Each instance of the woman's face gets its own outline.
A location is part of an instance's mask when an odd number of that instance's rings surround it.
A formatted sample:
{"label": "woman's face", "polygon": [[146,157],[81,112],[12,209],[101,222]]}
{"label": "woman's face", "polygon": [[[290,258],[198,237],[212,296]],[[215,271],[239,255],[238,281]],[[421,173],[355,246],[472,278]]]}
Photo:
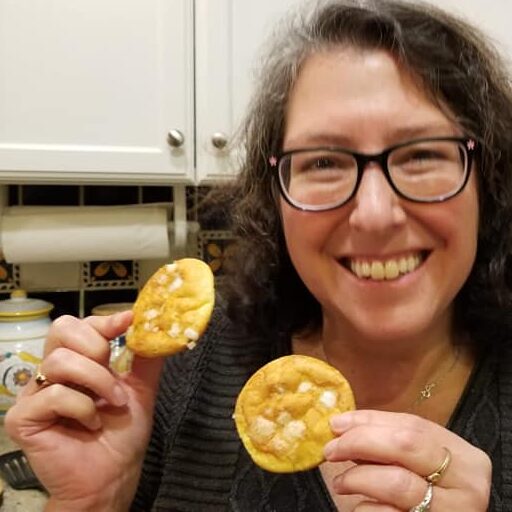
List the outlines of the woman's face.
{"label": "woman's face", "polygon": [[[460,194],[443,203],[419,204],[400,199],[391,189],[377,163],[369,163],[365,169],[358,192],[352,200],[338,209],[324,212],[303,212],[293,208],[281,199],[284,233],[291,258],[302,280],[322,305],[326,322],[333,323],[347,335],[357,335],[377,339],[394,339],[409,338],[449,328],[453,300],[468,276],[475,259],[478,223],[478,203],[475,171],[471,173],[468,184]],[[427,96],[409,75],[398,67],[393,57],[383,51],[364,51],[344,48],[310,56],[305,63],[291,92],[286,119],[283,150],[337,145],[365,153],[377,153],[392,145],[423,137],[461,136],[462,132]],[[353,267],[401,264],[403,259],[410,260],[408,270],[397,278],[381,279],[357,276]]]}

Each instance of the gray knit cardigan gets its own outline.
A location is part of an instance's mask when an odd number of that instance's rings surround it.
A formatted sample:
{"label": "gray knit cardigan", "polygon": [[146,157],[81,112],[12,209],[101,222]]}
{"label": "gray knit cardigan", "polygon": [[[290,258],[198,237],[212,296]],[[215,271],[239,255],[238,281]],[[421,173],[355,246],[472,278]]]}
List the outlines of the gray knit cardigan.
{"label": "gray knit cardigan", "polygon": [[[195,349],[168,359],[165,366],[154,416],[154,428],[146,456],[139,487],[131,508],[131,512],[218,512],[222,511],[245,512],[332,512],[337,510],[327,491],[318,469],[285,475],[268,473],[255,466],[240,443],[232,417],[236,398],[242,386],[255,371],[269,360],[289,352],[289,341],[276,336],[263,339],[257,336],[243,335],[218,307],[202,340]],[[488,351],[480,360],[450,422],[450,429],[489,454],[493,463],[493,482],[489,510],[497,512],[512,511],[512,349]]]}

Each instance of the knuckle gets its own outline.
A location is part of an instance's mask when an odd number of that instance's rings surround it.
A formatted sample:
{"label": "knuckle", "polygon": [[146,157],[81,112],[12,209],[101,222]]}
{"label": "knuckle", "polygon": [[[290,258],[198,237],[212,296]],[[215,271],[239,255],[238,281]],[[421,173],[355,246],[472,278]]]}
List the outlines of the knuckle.
{"label": "knuckle", "polygon": [[386,474],[387,483],[389,490],[395,494],[409,494],[414,492],[417,486],[417,478],[413,473],[402,468],[396,467],[390,467],[387,476]]}
{"label": "knuckle", "polygon": [[492,463],[491,459],[488,454],[482,451],[479,451],[478,455],[480,459],[478,463],[480,467],[484,470],[486,479],[490,484],[492,477]]}
{"label": "knuckle", "polygon": [[49,386],[47,386],[44,390],[48,400],[51,401],[53,400],[58,401],[61,399],[67,388],[67,387],[62,384],[58,383],[54,383]]}
{"label": "knuckle", "polygon": [[401,428],[397,430],[393,433],[394,441],[398,450],[409,453],[415,453],[420,452],[423,445],[422,436],[418,430],[405,427],[407,428]]}
{"label": "knuckle", "polygon": [[58,316],[52,323],[51,330],[54,331],[67,330],[67,329],[75,327],[79,319],[71,315],[66,315]]}
{"label": "knuckle", "polygon": [[47,370],[51,367],[55,366],[59,366],[67,361],[69,355],[69,351],[66,347],[58,346],[46,356],[44,360],[45,366]]}

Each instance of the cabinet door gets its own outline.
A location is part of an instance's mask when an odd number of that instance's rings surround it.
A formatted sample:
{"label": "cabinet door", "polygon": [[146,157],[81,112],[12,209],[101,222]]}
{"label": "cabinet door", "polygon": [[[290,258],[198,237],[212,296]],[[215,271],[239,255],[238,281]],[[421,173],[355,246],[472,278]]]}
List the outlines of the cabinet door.
{"label": "cabinet door", "polygon": [[[193,178],[194,155],[193,140],[193,1],[183,0],[0,0],[0,182],[76,182],[169,183]],[[170,130],[180,130],[184,143],[175,149],[168,145],[167,137]]]}
{"label": "cabinet door", "polygon": [[223,138],[229,144],[246,109],[252,89],[253,78],[262,44],[272,32],[277,19],[290,9],[301,4],[301,0],[196,0],[196,130],[197,178],[203,183],[217,180],[232,176],[236,169],[236,155],[229,156],[223,148],[217,148],[215,144],[222,146]]}

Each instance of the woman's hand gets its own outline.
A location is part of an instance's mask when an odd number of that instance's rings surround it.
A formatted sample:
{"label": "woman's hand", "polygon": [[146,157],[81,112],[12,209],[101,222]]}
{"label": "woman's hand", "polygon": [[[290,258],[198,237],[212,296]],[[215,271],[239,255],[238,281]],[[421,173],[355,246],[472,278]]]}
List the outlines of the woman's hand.
{"label": "woman's hand", "polygon": [[338,437],[325,446],[325,457],[329,462],[355,461],[355,465],[335,476],[332,487],[338,495],[361,495],[365,497],[353,510],[359,512],[408,511],[421,503],[426,494],[428,486],[426,477],[438,470],[450,450],[451,460],[434,487],[429,512],[463,511],[468,512],[483,512],[488,510],[491,481],[491,462],[487,455],[450,431],[437,424],[414,415],[376,411],[358,410],[331,418],[331,427]]}
{"label": "woman's hand", "polygon": [[131,311],[107,317],[89,317],[83,320],[68,316],[61,317],[54,322],[48,335],[40,371],[48,380],[40,386],[33,380],[28,383],[6,416],[5,425],[7,432],[26,454],[33,469],[50,494],[47,510],[70,511],[81,510],[107,511],[127,510],[135,491],[145,450],[151,430],[153,406],[163,361],[135,358],[130,372],[118,375],[109,369],[110,348],[109,340],[125,332],[132,319]]}

